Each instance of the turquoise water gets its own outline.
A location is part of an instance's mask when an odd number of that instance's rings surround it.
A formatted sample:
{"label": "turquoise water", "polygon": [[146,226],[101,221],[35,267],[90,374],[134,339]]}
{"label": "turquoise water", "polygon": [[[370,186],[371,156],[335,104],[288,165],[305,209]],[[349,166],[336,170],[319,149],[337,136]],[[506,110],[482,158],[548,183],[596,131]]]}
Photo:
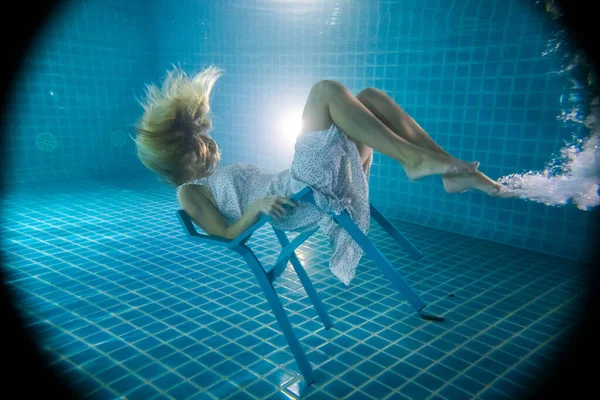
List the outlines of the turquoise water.
{"label": "turquoise water", "polygon": [[[19,308],[55,367],[91,398],[217,398],[315,398],[416,399],[513,398],[519,390],[532,387],[539,372],[554,360],[577,316],[574,311],[585,294],[598,192],[597,117],[586,82],[585,62],[573,55],[542,1],[326,1],[231,0],[215,2],[119,1],[74,1],[50,21],[29,53],[15,88],[8,127],[16,133],[7,138],[9,165],[2,226],[9,283],[19,298]],[[436,313],[447,316],[442,325],[420,320],[365,256],[349,289],[327,271],[329,249],[323,236],[317,234],[300,248],[299,255],[333,319],[334,328],[324,331],[291,267],[275,286],[318,379],[307,388],[258,285],[239,256],[188,243],[174,214],[178,207],[174,193],[141,167],[129,136],[142,109],[135,100],[142,95],[145,82],[158,82],[173,62],[192,73],[211,63],[227,70],[213,92],[213,136],[223,151],[223,165],[246,161],[268,173],[289,168],[300,113],[312,84],[322,79],[337,79],[355,93],[371,85],[387,92],[443,147],[457,157],[481,161],[481,171],[518,189],[524,198],[492,199],[478,193],[446,194],[438,178],[409,182],[397,162],[375,152],[370,185],[371,200],[425,255],[419,262],[410,261],[374,223],[369,236]],[[278,256],[270,231],[262,227],[249,244],[267,264]]]}

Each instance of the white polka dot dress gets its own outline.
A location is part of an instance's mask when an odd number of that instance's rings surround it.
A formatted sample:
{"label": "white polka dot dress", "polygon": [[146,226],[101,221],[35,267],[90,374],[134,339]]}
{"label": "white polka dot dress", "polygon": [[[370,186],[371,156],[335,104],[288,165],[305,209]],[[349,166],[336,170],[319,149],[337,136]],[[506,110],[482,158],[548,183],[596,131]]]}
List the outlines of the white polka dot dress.
{"label": "white polka dot dress", "polygon": [[301,133],[297,139],[292,167],[277,174],[262,174],[259,168],[253,165],[240,163],[216,169],[212,175],[181,185],[194,184],[203,185],[210,189],[219,210],[229,224],[234,223],[257,198],[274,195],[289,197],[309,185],[314,191],[315,204],[301,201],[298,206],[279,219],[271,221],[272,226],[283,231],[302,232],[319,227],[330,239],[332,254],[330,260],[330,270],[348,287],[355,274],[356,268],[362,256],[362,250],[345,230],[338,225],[328,213],[332,212],[339,215],[345,208],[363,233],[368,234],[370,218],[368,183],[372,161],[372,154],[362,166],[357,146],[333,123],[328,130]]}

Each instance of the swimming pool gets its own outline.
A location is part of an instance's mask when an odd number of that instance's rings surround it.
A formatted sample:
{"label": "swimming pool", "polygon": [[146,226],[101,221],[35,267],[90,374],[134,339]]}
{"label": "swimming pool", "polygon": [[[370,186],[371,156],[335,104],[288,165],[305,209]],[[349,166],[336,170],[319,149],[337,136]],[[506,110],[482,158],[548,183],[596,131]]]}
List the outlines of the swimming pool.
{"label": "swimming pool", "polygon": [[[570,194],[588,191],[599,179],[580,169],[580,151],[566,151],[566,163],[555,159],[572,145],[581,150],[593,134],[583,125],[592,99],[577,79],[578,68],[567,69],[562,46],[557,46],[556,23],[541,3],[521,1],[395,1],[231,0],[215,2],[118,2],[72,1],[49,22],[24,61],[8,124],[15,134],[7,138],[9,163],[3,225],[7,270],[24,318],[40,335],[40,342],[56,368],[90,398],[368,398],[512,398],[557,356],[584,294],[590,259],[593,199],[578,204]],[[517,174],[534,190],[526,192],[530,199],[496,199],[475,192],[448,195],[434,176],[410,183],[398,163],[375,152],[370,182],[370,199],[426,255],[419,262],[410,261],[374,223],[369,236],[446,322],[437,324],[416,319],[405,301],[398,297],[371,261],[364,258],[349,289],[327,271],[328,245],[319,234],[300,247],[299,255],[333,319],[334,329],[324,331],[290,267],[275,286],[317,375],[317,382],[307,388],[260,290],[241,259],[223,252],[190,245],[173,215],[178,206],[174,193],[142,169],[129,136],[142,109],[136,102],[147,82],[158,81],[173,62],[191,73],[210,63],[226,69],[213,95],[213,136],[223,151],[222,166],[246,161],[269,173],[290,167],[301,109],[312,84],[322,79],[337,79],[355,94],[369,86],[388,92],[441,145],[457,157],[481,161],[481,170],[494,179]],[[269,230],[260,230],[250,244],[267,262],[277,256]],[[564,166],[559,179],[537,174],[549,165]],[[559,189],[549,195],[543,188],[552,181]]]}

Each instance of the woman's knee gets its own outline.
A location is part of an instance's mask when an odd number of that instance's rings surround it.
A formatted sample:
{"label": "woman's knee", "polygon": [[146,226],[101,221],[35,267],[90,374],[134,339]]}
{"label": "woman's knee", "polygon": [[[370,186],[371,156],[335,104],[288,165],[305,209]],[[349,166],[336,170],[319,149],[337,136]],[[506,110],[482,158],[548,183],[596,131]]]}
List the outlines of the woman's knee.
{"label": "woman's knee", "polygon": [[373,87],[369,87],[369,88],[364,89],[358,93],[356,97],[362,102],[365,103],[371,103],[375,98],[379,97],[384,93],[379,90]]}
{"label": "woman's knee", "polygon": [[342,84],[336,81],[332,80],[322,80],[313,85],[311,89],[311,95],[316,95],[324,98],[328,98],[333,95],[338,95],[347,90]]}

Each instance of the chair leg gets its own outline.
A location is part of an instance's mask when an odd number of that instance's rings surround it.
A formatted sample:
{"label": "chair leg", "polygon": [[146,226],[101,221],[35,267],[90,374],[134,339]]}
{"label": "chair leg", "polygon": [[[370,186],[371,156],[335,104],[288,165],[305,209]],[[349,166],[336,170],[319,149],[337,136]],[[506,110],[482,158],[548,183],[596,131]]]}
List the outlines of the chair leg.
{"label": "chair leg", "polygon": [[394,238],[399,245],[403,247],[406,252],[416,261],[422,258],[422,253],[399,232],[373,205],[370,205],[371,215],[384,229],[388,234]]}
{"label": "chair leg", "polygon": [[[300,261],[297,257],[295,251],[290,255],[290,261],[306,292],[313,304],[326,330],[327,329],[331,328],[333,324],[325,308],[308,275],[304,269]],[[283,248],[290,243],[288,237],[283,231],[273,228],[276,235]]]}
{"label": "chair leg", "polygon": [[299,341],[294,332],[279,298],[276,293],[271,283],[269,282],[264,269],[255,255],[247,246],[239,245],[234,248],[235,251],[244,257],[248,265],[255,275],[279,324],[280,328],[290,347],[297,363],[303,375],[307,385],[309,385],[315,382],[314,372],[303,350]]}
{"label": "chair leg", "polygon": [[443,318],[430,315],[421,311],[427,306],[414,291],[411,287],[380,251],[357,226],[346,211],[338,215],[333,214],[335,220],[344,228],[366,253],[368,257],[372,259],[379,267],[383,272],[386,277],[399,292],[404,296],[419,315],[423,318],[428,320],[441,321]]}

